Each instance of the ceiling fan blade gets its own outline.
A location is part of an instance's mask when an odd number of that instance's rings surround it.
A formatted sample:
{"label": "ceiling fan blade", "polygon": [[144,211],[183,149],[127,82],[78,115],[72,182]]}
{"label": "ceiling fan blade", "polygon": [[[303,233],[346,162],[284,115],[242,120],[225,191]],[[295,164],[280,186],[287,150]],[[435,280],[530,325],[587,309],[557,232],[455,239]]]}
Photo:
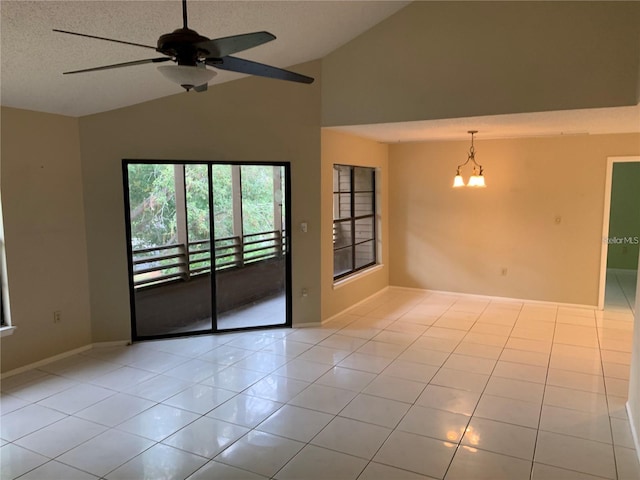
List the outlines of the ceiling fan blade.
{"label": "ceiling fan blade", "polygon": [[203,92],[207,91],[208,87],[208,84],[206,83],[203,84],[198,86],[194,86],[193,89],[194,91],[199,92]]}
{"label": "ceiling fan blade", "polygon": [[314,78],[303,75],[275,67],[231,56],[226,56],[222,58],[213,60],[208,59],[206,63],[211,66],[219,69],[271,78],[309,84],[313,82]]}
{"label": "ceiling fan blade", "polygon": [[159,63],[173,60],[169,57],[159,57],[161,58],[146,59],[115,64],[92,68],[72,71],[67,72],[63,72],[63,74],[72,74],[111,69],[124,67],[143,64],[152,63]]}
{"label": "ceiling fan blade", "polygon": [[271,33],[264,31],[235,35],[221,38],[213,39],[196,44],[196,46],[209,52],[208,58],[220,58],[264,44],[277,38]]}
{"label": "ceiling fan blade", "polygon": [[54,32],[64,33],[67,34],[96,39],[108,41],[123,44],[141,47],[156,50],[156,47],[141,44],[130,42],[103,37],[85,34],[57,29],[53,29]]}

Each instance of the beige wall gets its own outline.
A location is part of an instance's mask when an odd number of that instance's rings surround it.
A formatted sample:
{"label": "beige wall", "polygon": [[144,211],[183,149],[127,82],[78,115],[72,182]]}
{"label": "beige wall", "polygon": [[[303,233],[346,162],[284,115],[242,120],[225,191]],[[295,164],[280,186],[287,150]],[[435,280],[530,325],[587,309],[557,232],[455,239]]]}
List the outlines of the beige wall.
{"label": "beige wall", "polygon": [[[293,316],[296,324],[320,321],[320,216],[320,97],[320,61],[297,66],[293,70],[316,77],[316,82],[310,86],[261,78],[249,78],[210,87],[207,93],[183,93],[122,109],[80,118],[80,136],[91,293],[91,311],[94,342],[130,339],[129,300],[121,159],[230,160],[243,161],[291,161],[292,185]],[[303,233],[295,226],[304,221],[309,223],[308,233]],[[303,299],[299,294],[302,288],[308,288],[309,295]]]}
{"label": "beige wall", "polygon": [[559,137],[504,140],[482,140],[481,132],[476,139],[476,159],[485,167],[486,189],[453,189],[451,185],[457,166],[467,158],[469,142],[432,142],[390,145],[390,207],[394,212],[390,219],[390,285],[538,300],[591,305],[597,305],[598,295],[606,161],[608,156],[640,154],[640,134]]}
{"label": "beige wall", "polygon": [[451,2],[417,1],[323,58],[323,126],[379,123],[539,111],[626,105],[635,105],[638,100],[638,77],[640,58],[640,2]]}
{"label": "beige wall", "polygon": [[[1,185],[12,321],[17,328],[13,335],[1,338],[1,370],[6,371],[91,343],[88,278],[78,131],[78,120],[73,118],[1,107]],[[61,311],[61,322],[53,324],[53,311]]]}
{"label": "beige wall", "polygon": [[[388,167],[388,145],[350,135],[323,129],[322,134],[322,148],[321,207],[322,211],[321,224],[321,285],[322,291],[321,318],[325,320],[388,286],[389,269],[388,214],[388,184],[389,180]],[[333,232],[332,228],[333,212],[333,164],[343,164],[376,168],[377,172],[376,198],[378,211],[379,238],[378,247],[382,268],[362,275],[352,281],[346,282],[335,288],[333,284]]]}

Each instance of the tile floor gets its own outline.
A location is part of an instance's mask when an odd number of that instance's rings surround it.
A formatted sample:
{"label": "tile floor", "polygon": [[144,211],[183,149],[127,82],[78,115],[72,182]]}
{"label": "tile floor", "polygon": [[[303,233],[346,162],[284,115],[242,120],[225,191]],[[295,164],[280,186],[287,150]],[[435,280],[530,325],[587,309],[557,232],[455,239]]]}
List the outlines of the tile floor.
{"label": "tile floor", "polygon": [[624,406],[628,384],[633,316],[627,311],[607,311],[499,301],[390,289],[320,328],[267,330],[139,343],[128,347],[97,348],[2,380],[0,450],[2,479],[184,479],[373,480],[430,479],[553,480],[640,479],[640,471]]}
{"label": "tile floor", "polygon": [[635,306],[635,299],[637,279],[637,270],[607,269],[605,289],[605,309],[612,310],[633,311]]}

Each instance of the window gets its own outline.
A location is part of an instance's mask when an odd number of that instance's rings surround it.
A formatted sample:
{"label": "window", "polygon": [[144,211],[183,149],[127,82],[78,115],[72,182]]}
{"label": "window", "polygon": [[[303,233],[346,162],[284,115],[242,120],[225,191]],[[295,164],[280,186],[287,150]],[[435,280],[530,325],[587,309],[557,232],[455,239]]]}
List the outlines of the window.
{"label": "window", "polygon": [[376,216],[375,193],[375,168],[341,165],[334,165],[333,176],[333,210],[334,280],[338,279],[365,268],[376,264]]}

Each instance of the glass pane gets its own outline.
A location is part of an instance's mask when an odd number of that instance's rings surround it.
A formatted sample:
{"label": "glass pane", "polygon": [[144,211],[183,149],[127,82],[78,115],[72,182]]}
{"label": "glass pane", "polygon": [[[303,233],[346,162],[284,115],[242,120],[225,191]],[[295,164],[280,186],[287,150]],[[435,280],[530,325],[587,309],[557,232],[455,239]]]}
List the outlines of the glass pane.
{"label": "glass pane", "polygon": [[359,243],[364,241],[369,240],[374,238],[374,224],[373,217],[366,217],[368,218],[359,219],[355,221],[355,243]]}
{"label": "glass pane", "polygon": [[338,202],[334,205],[334,209],[336,213],[333,219],[342,219],[351,217],[351,194],[349,193],[344,194],[343,193],[334,195],[334,202]]}
{"label": "glass pane", "polygon": [[212,176],[214,213],[214,231],[216,239],[221,239],[233,236],[233,214],[232,191],[232,165],[224,165],[216,164],[212,166]]}
{"label": "glass pane", "polygon": [[348,272],[352,270],[352,249],[350,248],[346,248],[334,251],[334,277],[335,277]]}
{"label": "glass pane", "polygon": [[243,165],[241,169],[242,199],[242,218],[244,235],[258,234],[274,230],[274,191],[273,166]]}
{"label": "glass pane", "polygon": [[208,169],[206,165],[185,165],[185,176],[187,211],[187,219],[189,246],[190,275],[200,275],[210,272],[210,244],[209,240],[210,232]]}
{"label": "glass pane", "polygon": [[346,221],[344,222],[334,222],[334,249],[336,249],[347,246],[351,245],[353,243],[352,236],[351,221]]}
{"label": "glass pane", "polygon": [[371,215],[374,213],[373,208],[373,193],[355,193],[354,196],[355,197],[354,202],[354,216],[356,217],[364,215]]}
{"label": "glass pane", "polygon": [[210,279],[208,175],[206,165],[140,164],[128,164],[130,212],[130,226],[133,258],[136,335],[142,337],[181,333],[191,333],[211,329],[211,288]]}
{"label": "glass pane", "polygon": [[285,167],[267,165],[242,165],[231,167],[234,186],[232,190],[233,235],[224,239],[216,239],[217,257],[216,289],[217,329],[222,330],[249,327],[285,324],[287,320],[286,307],[286,236],[284,229]]}
{"label": "glass pane", "polygon": [[351,192],[351,175],[352,167],[343,165],[334,165],[333,176],[334,192]]}
{"label": "glass pane", "polygon": [[355,245],[355,268],[357,269],[370,264],[375,263],[375,248],[374,241],[369,241],[364,243]]}
{"label": "glass pane", "polygon": [[354,167],[354,191],[358,192],[362,192],[373,191],[374,179],[374,174],[375,170],[371,168]]}

